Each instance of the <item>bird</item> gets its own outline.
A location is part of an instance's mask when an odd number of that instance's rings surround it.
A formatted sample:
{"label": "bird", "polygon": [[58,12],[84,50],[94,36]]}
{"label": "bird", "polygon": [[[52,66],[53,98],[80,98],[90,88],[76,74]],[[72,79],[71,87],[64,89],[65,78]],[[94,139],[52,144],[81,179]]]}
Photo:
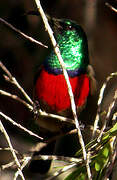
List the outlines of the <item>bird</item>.
{"label": "bird", "polygon": [[[55,37],[61,53],[61,55],[65,64],[65,68],[67,71],[72,90],[74,96],[75,104],[77,108],[77,113],[79,114],[85,106],[89,92],[94,93],[96,88],[96,83],[94,71],[92,67],[89,63],[89,59],[88,46],[87,38],[85,33],[81,26],[74,21],[67,19],[61,19],[51,18],[50,23],[54,32]],[[40,108],[48,113],[52,113],[60,115],[67,117],[71,117],[72,115],[70,99],[67,86],[60,63],[53,49],[52,49],[49,55],[45,59],[39,70],[38,74],[36,78],[35,88],[36,100],[39,102]],[[63,124],[52,118],[43,118],[39,117],[38,120],[39,126],[51,132],[58,132],[62,131],[62,128],[65,129]]]}
{"label": "bird", "polygon": [[[87,37],[82,27],[74,21],[69,19],[59,19],[47,16],[53,31],[58,46],[65,65],[65,68],[68,74],[69,79],[74,97],[74,98],[78,116],[86,104],[89,93],[93,94],[96,89],[96,85],[95,74],[93,68],[90,64],[89,60],[88,45]],[[52,49],[49,54],[44,60],[38,70],[35,80],[34,96],[35,102],[38,102],[39,106],[43,111],[70,118],[73,117],[71,107],[70,99],[66,82],[64,77],[62,68],[56,55],[53,48]],[[61,133],[66,132],[76,127],[72,122],[62,122],[58,119],[56,119],[49,117],[43,117],[39,115],[36,117],[36,121],[38,124],[41,130],[44,130],[44,132],[49,132],[54,134],[57,133]],[[37,165],[37,170],[41,165],[43,173],[44,173],[48,170],[50,165],[50,160],[47,168],[42,164],[43,160],[40,164]],[[48,151],[49,152],[52,150]]]}

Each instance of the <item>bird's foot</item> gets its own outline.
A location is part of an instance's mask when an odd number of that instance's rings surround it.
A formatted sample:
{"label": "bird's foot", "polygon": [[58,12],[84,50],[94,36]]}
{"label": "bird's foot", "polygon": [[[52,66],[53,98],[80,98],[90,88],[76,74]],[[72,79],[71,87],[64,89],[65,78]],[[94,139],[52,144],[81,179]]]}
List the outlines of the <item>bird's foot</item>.
{"label": "bird's foot", "polygon": [[39,101],[35,100],[37,101],[34,101],[33,106],[33,110],[34,116],[35,118],[39,117],[39,112],[40,106]]}
{"label": "bird's foot", "polygon": [[84,130],[85,126],[85,124],[84,124],[80,121],[79,120],[80,129],[83,130]]}

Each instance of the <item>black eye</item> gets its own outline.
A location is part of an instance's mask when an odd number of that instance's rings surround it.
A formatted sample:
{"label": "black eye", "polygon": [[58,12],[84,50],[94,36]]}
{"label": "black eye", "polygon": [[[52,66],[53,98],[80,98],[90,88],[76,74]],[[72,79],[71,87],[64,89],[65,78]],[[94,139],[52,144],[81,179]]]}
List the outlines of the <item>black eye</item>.
{"label": "black eye", "polygon": [[74,27],[70,25],[65,28],[68,30],[73,30],[74,28]]}
{"label": "black eye", "polygon": [[68,26],[69,29],[73,29],[72,28],[71,24],[70,26]]}

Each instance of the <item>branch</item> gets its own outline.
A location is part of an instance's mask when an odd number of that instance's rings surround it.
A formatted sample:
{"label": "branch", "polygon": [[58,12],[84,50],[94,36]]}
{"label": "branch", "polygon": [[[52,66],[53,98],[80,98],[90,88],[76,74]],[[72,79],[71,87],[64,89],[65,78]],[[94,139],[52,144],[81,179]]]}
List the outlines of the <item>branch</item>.
{"label": "branch", "polygon": [[31,37],[25,34],[18,29],[16,28],[12,25],[6,21],[4,19],[0,18],[0,21],[5,24],[5,25],[9,27],[13,30],[18,33],[25,38],[32,42],[42,46],[46,48],[47,48],[49,47],[45,45]]}
{"label": "branch", "polygon": [[116,102],[117,98],[117,90],[116,88],[115,94],[113,100],[110,105],[108,109],[108,112],[104,121],[103,127],[102,128],[100,132],[100,134],[97,140],[99,142],[100,142],[102,135],[106,127],[106,125],[110,116],[112,110]]}
{"label": "branch", "polygon": [[[1,168],[3,171],[4,169],[13,168],[14,169],[15,168],[15,164],[16,164],[15,161],[11,161],[10,163],[7,164],[1,165]],[[24,163],[26,163],[27,164],[30,160],[32,158],[31,156],[27,156],[25,155],[22,159],[19,159],[19,162],[23,164],[21,165],[22,168],[22,165],[24,166]],[[27,161],[28,161],[28,162]],[[27,162],[27,163],[26,162]],[[26,166],[26,165],[25,166]]]}
{"label": "branch", "polygon": [[1,165],[1,169],[4,170],[11,167],[15,165],[15,161],[13,161],[7,164]]}
{"label": "branch", "polygon": [[65,166],[61,169],[57,171],[53,174],[54,175],[50,177],[45,179],[46,180],[53,180],[58,176],[63,173],[76,166],[76,163],[72,163],[72,164]]}
{"label": "branch", "polygon": [[56,135],[48,139],[44,139],[44,141],[42,142],[37,143],[34,147],[31,148],[31,152],[32,152],[39,151],[37,152],[41,151],[41,149],[45,147],[50,143],[57,140],[58,139],[59,139],[64,136],[69,135],[76,134],[77,133],[77,129],[74,129],[66,133],[62,133],[58,135]]}
{"label": "branch", "polygon": [[115,76],[117,76],[117,72],[113,73],[111,73],[106,79],[106,80],[103,84],[101,89],[100,90],[98,101],[97,106],[98,104],[96,119],[95,117],[94,126],[92,137],[93,139],[95,136],[96,130],[97,130],[100,117],[100,114],[101,106],[104,95],[105,90],[107,86],[107,84],[110,80],[111,79]]}
{"label": "branch", "polygon": [[6,96],[7,96],[13,99],[18,101],[23,104],[31,111],[33,110],[33,107],[29,104],[20,98],[16,95],[12,94],[2,90],[0,90],[0,94]]}
{"label": "branch", "polygon": [[39,114],[42,116],[49,117],[56,119],[60,119],[59,120],[64,122],[68,122],[75,125],[74,120],[69,118],[58,115],[53,114],[49,113],[44,112],[46,111],[39,110]]}
{"label": "branch", "polygon": [[81,132],[77,116],[75,103],[73,94],[71,86],[67,72],[65,68],[65,64],[61,56],[59,48],[55,39],[53,35],[53,31],[52,31],[47,19],[47,18],[42,8],[39,0],[35,0],[35,2],[37,6],[38,11],[39,11],[44,23],[45,27],[45,28],[47,31],[50,37],[52,44],[54,48],[54,50],[58,58],[58,59],[63,71],[64,77],[66,81],[68,89],[69,97],[70,95],[71,106],[75,122],[76,128],[78,131],[78,135],[79,141],[83,151],[83,157],[86,162],[87,174],[88,172],[88,177],[90,180],[92,179],[91,176],[90,168],[89,164],[87,160],[87,156],[85,146]]}
{"label": "branch", "polygon": [[82,163],[83,161],[83,159],[81,158],[77,158],[73,157],[75,158],[71,157],[60,156],[54,155],[35,155],[37,156],[33,156],[31,160],[55,160],[53,161],[57,160],[64,161],[70,163]]}
{"label": "branch", "polygon": [[4,114],[1,112],[0,111],[0,116],[4,117],[4,118],[14,125],[26,132],[32,136],[36,137],[42,140],[44,138],[41,137],[29,130],[19,124],[18,124],[9,117]]}
{"label": "branch", "polygon": [[1,131],[4,135],[6,139],[8,144],[13,157],[17,166],[19,174],[23,180],[25,180],[24,176],[21,170],[21,166],[19,161],[14,150],[9,137],[0,119],[0,129]]}
{"label": "branch", "polygon": [[113,115],[112,120],[114,122],[116,122],[117,114],[117,113],[116,111]]}
{"label": "branch", "polygon": [[117,154],[117,137],[115,136],[114,135],[111,139],[110,143],[111,153],[110,157],[109,158],[110,162],[108,167],[105,173],[105,175],[104,180],[107,180],[110,176],[111,175],[113,174],[113,170],[115,165]]}
{"label": "branch", "polygon": [[111,9],[113,11],[117,13],[117,9],[113,7],[113,6],[106,2],[105,5]]}
{"label": "branch", "polygon": [[[60,170],[55,172],[53,176],[46,179],[47,180],[53,179],[66,171],[79,164],[84,163],[82,158],[65,157],[63,156],[47,155],[37,155],[32,157],[31,155],[25,154],[25,156],[21,159],[19,159],[19,162],[22,163],[21,168],[22,171],[23,169],[30,161],[31,160],[52,160],[65,161],[66,163],[70,163],[70,165],[63,166],[65,167],[61,169]],[[1,166],[3,170],[4,169],[9,168],[14,166],[15,162],[16,161],[13,161],[9,163]],[[18,172],[18,170],[15,175],[15,178],[17,178]]]}
{"label": "branch", "polygon": [[[23,162],[21,166],[21,170],[25,169],[24,168],[29,162],[31,158],[32,157],[24,157]],[[19,174],[19,172],[18,170],[15,174],[14,180],[16,180]]]}
{"label": "branch", "polygon": [[27,100],[33,105],[33,102],[24,90],[19,84],[15,78],[15,77],[12,76],[12,75],[8,70],[3,64],[0,60],[0,67],[4,70],[2,71],[6,71],[5,72],[7,75],[8,76],[4,75],[5,80],[6,80],[15,85],[22,93]]}

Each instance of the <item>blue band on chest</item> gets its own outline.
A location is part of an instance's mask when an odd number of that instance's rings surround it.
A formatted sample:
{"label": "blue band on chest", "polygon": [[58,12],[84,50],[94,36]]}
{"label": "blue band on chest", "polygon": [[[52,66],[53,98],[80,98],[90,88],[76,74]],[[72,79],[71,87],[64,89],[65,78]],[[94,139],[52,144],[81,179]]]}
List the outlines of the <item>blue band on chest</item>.
{"label": "blue band on chest", "polygon": [[[86,72],[86,68],[79,68],[75,70],[67,70],[67,72],[70,77],[74,77],[78,76],[82,74],[85,74]],[[58,68],[54,69],[56,68],[53,69],[45,65],[44,66],[45,70],[49,73],[51,74],[58,75],[63,74],[63,73],[62,69],[56,69]]]}

